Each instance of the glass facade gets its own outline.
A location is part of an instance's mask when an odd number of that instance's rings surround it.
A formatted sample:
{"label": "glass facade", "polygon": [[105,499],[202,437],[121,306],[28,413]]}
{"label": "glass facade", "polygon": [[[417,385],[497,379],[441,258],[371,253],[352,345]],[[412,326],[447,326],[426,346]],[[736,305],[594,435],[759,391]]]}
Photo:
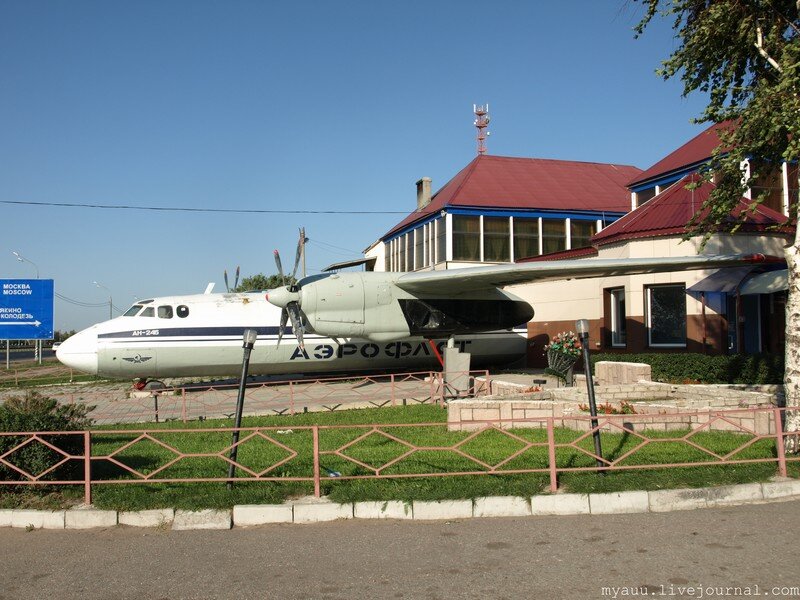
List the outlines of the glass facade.
{"label": "glass facade", "polygon": [[542,219],[542,249],[544,254],[566,250],[567,249],[566,238],[566,232],[565,221],[562,219],[557,220],[551,219]]}
{"label": "glass facade", "polygon": [[[467,262],[511,262],[548,253],[589,246],[591,237],[597,232],[597,221],[584,219],[569,219],[569,237],[567,237],[567,220],[551,218],[452,214],[452,255],[449,260]],[[398,271],[409,271],[433,267],[448,260],[448,242],[447,219],[440,217],[406,232],[385,244],[387,270]]]}
{"label": "glass facade", "polygon": [[456,215],[452,215],[453,233],[453,260],[460,261],[465,261],[480,262],[481,258],[480,220],[480,216]]}
{"label": "glass facade", "polygon": [[511,242],[510,233],[510,225],[508,217],[483,217],[483,224],[484,253],[483,262],[510,262],[511,258],[510,253],[510,246]]}
{"label": "glass facade", "polygon": [[571,249],[582,248],[590,246],[590,239],[596,232],[596,221],[578,220],[572,219],[570,222]]}
{"label": "glass facade", "polygon": [[513,218],[514,240],[514,257],[515,261],[525,258],[537,256],[540,254],[539,249],[539,219]]}

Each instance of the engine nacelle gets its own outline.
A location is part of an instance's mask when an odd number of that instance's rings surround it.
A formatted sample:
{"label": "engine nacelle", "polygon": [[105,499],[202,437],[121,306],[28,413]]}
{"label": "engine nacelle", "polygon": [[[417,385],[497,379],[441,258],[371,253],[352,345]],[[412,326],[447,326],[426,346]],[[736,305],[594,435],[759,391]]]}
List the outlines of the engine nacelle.
{"label": "engine nacelle", "polygon": [[318,334],[333,337],[361,337],[377,341],[388,341],[413,336],[436,337],[506,329],[528,322],[533,316],[533,309],[528,303],[509,293],[498,289],[444,297],[414,295],[395,285],[395,273],[364,272],[314,276],[304,280],[300,292],[300,305],[309,328]]}

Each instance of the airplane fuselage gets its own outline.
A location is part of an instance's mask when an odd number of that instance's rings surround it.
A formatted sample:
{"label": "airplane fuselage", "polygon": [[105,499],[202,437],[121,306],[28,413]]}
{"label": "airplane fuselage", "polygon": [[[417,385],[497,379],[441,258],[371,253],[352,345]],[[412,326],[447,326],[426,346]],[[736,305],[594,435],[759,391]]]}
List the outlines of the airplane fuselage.
{"label": "airplane fuselage", "polygon": [[[264,292],[223,294],[205,294],[157,298],[134,305],[125,315],[95,325],[69,338],[57,351],[57,356],[63,363],[83,371],[113,378],[151,378],[235,375],[241,367],[243,330],[247,328],[258,330],[258,338],[251,354],[249,372],[254,375],[437,368],[439,362],[427,339],[420,336],[407,336],[398,340],[378,341],[357,337],[333,338],[306,332],[304,349],[299,347],[289,327],[284,328],[282,340],[278,343],[281,310],[268,302]],[[455,336],[455,343],[463,350],[471,353],[474,365],[510,363],[523,357],[526,350],[526,336],[524,327],[514,329]],[[436,340],[439,349],[446,343],[447,335]]]}

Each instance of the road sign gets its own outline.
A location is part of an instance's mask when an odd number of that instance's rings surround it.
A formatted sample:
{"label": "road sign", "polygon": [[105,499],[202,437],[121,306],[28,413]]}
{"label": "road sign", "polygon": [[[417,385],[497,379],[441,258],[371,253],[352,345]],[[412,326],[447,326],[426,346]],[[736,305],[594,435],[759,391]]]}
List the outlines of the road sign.
{"label": "road sign", "polygon": [[0,279],[0,339],[10,340],[29,339],[54,339],[54,320],[53,313],[54,283],[52,279]]}

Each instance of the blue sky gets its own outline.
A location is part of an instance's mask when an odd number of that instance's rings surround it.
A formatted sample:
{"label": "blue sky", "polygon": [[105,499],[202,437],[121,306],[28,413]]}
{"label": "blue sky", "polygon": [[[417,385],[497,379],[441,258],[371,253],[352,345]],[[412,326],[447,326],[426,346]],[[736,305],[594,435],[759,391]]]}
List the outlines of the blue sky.
{"label": "blue sky", "polygon": [[[399,214],[248,215],[94,209],[0,204],[0,278],[34,277],[34,268],[11,255],[15,250],[38,265],[42,277],[54,278],[57,293],[85,303],[106,302],[109,293],[92,285],[95,280],[112,290],[114,304],[124,310],[137,297],[201,292],[211,280],[222,290],[222,272],[240,265],[243,275],[274,272],[272,249],[280,249],[286,264],[292,260],[299,226],[307,229],[309,272],[357,255],[415,207],[415,180],[429,175],[436,191],[475,156],[472,103],[491,104],[489,154],[631,164],[646,168],[702,130],[690,121],[702,111],[703,97],[681,98],[680,82],[664,82],[653,72],[675,46],[668,23],[656,22],[639,41],[632,35],[642,7],[625,0],[554,2],[494,1],[294,1],[46,1],[0,0],[0,201],[52,202],[199,208],[395,211]],[[56,329],[81,328],[108,317],[107,307],[83,308],[56,300]]]}

